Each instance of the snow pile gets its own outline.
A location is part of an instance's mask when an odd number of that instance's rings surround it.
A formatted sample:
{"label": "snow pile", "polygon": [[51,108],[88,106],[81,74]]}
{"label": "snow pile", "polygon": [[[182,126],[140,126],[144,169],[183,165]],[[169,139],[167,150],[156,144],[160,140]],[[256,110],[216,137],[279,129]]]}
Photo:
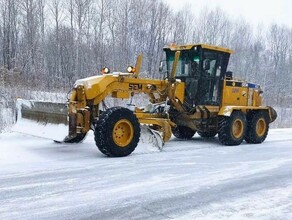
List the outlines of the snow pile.
{"label": "snow pile", "polygon": [[68,130],[69,130],[68,126],[67,126],[63,124],[40,123],[30,120],[21,118],[23,119],[19,120],[18,120],[16,124],[12,127],[12,131],[13,131],[30,135],[43,138],[57,141],[62,142],[68,134]]}
{"label": "snow pile", "polygon": [[0,105],[0,134],[2,130],[3,132],[8,131],[10,127],[13,123],[14,116],[13,111],[13,109],[11,108],[7,108]]}
{"label": "snow pile", "polygon": [[276,121],[271,124],[271,127],[276,128],[285,128],[292,127],[292,116],[291,118],[292,112],[292,108],[287,108],[275,107],[277,114],[278,115]]}

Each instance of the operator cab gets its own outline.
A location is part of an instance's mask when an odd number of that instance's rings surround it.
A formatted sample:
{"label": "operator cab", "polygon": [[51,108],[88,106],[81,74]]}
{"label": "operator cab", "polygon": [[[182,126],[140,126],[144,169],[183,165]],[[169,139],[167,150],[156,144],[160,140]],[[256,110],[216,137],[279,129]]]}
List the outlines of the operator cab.
{"label": "operator cab", "polygon": [[170,77],[172,67],[175,57],[175,51],[180,51],[181,52],[176,71],[176,79],[179,79],[183,82],[185,82],[185,104],[192,107],[196,105],[220,105],[222,95],[223,81],[226,74],[226,71],[230,55],[233,52],[229,49],[202,44],[198,44],[194,45],[170,46],[164,48],[166,55],[167,76]]}

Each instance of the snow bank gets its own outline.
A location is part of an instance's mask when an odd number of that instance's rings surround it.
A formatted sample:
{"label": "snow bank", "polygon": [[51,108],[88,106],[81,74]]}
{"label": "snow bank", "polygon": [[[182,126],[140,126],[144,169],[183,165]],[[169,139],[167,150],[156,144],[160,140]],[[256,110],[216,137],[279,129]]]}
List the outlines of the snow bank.
{"label": "snow bank", "polygon": [[278,116],[275,122],[273,122],[271,127],[275,128],[279,128],[292,127],[292,108],[287,108],[275,107],[275,109],[277,113]]}
{"label": "snow bank", "polygon": [[2,132],[8,131],[10,127],[13,123],[13,118],[14,120],[13,114],[14,116],[13,111],[13,109],[11,108],[7,108],[0,105],[0,134],[2,130]]}

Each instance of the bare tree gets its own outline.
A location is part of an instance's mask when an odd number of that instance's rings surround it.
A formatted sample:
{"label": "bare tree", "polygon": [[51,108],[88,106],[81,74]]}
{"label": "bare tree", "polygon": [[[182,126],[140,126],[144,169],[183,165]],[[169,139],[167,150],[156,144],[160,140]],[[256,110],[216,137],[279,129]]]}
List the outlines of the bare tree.
{"label": "bare tree", "polygon": [[17,53],[18,37],[19,30],[18,32],[18,7],[16,1],[17,0],[2,0],[1,5],[3,6],[1,10],[2,23],[1,34],[2,38],[1,40],[2,50],[2,54],[3,66],[9,70],[10,70],[15,67],[16,57]]}
{"label": "bare tree", "polygon": [[65,91],[73,84],[76,79],[94,74],[105,65],[116,71],[124,71],[127,65],[134,64],[136,56],[142,52],[144,56],[142,70],[144,77],[158,77],[158,67],[163,55],[162,46],[175,42],[179,44],[192,43],[205,43],[228,47],[236,51],[231,59],[230,67],[237,77],[242,77],[263,85],[266,92],[266,101],[271,105],[275,104],[284,106],[292,105],[291,97],[292,81],[292,29],[282,25],[274,24],[267,28],[262,25],[254,29],[246,20],[229,16],[220,8],[210,9],[206,8],[194,14],[187,5],[178,11],[172,11],[165,1],[158,0],[51,0],[0,0],[1,5],[0,14],[0,58],[1,68],[6,71],[1,72],[2,87],[8,88],[12,82],[17,83],[26,90],[28,86],[37,90],[54,90]]}
{"label": "bare tree", "polygon": [[187,5],[180,11],[176,12],[174,16],[173,17],[173,27],[172,25],[173,31],[173,39],[172,41],[178,44],[182,44],[191,43],[192,41],[192,34],[193,30],[194,18],[193,13],[192,15],[190,8],[192,8],[188,5]]}

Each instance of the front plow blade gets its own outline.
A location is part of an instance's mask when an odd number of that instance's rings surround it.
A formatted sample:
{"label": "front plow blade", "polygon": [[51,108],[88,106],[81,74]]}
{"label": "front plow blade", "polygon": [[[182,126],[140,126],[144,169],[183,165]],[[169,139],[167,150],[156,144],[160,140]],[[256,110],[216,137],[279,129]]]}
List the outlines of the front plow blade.
{"label": "front plow blade", "polygon": [[163,139],[161,135],[158,131],[155,130],[150,128],[149,126],[145,125],[141,125],[141,138],[140,140],[144,143],[151,144],[147,146],[150,146],[155,149],[159,149],[157,150],[161,151],[164,145],[164,143]]}
{"label": "front plow blade", "polygon": [[67,105],[63,103],[44,102],[38,101],[26,100],[18,99],[16,102],[16,123],[11,130],[18,132],[44,138],[53,140],[59,142],[63,142],[68,133],[69,127],[68,129],[67,112]]}

